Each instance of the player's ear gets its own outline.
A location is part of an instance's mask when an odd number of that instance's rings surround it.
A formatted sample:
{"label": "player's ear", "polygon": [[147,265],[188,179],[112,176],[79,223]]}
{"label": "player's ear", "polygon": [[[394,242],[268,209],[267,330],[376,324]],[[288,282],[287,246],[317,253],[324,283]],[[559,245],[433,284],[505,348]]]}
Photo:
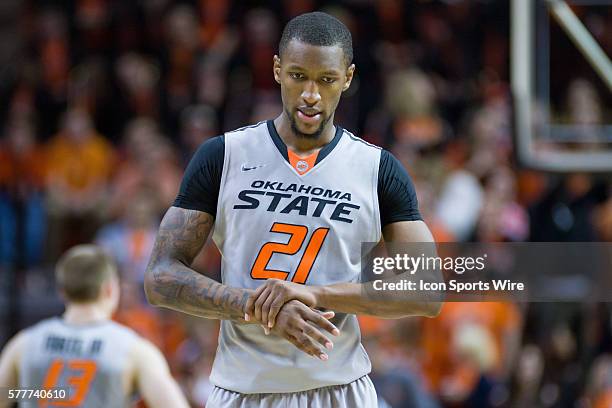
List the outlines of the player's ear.
{"label": "player's ear", "polygon": [[273,60],[273,72],[275,81],[280,84],[280,73],[281,67],[280,62],[280,58],[278,55],[274,55]]}
{"label": "player's ear", "polygon": [[342,91],[343,92],[349,89],[351,83],[353,78],[355,69],[355,65],[351,64],[347,69],[346,76],[346,80],[343,86]]}
{"label": "player's ear", "polygon": [[107,279],[102,283],[100,291],[100,296],[106,299],[113,298],[119,295],[120,289],[119,279],[114,276]]}
{"label": "player's ear", "polygon": [[113,292],[113,283],[111,279],[107,279],[106,281],[102,283],[100,291],[101,293],[101,297],[106,298],[108,298],[112,296]]}

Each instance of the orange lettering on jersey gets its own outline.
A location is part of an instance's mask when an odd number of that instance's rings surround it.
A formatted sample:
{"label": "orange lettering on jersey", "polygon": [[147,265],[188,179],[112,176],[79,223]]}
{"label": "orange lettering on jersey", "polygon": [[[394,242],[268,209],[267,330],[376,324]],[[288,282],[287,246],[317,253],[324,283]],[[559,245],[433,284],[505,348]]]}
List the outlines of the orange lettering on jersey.
{"label": "orange lettering on jersey", "polygon": [[73,360],[69,362],[69,369],[80,371],[79,375],[73,375],[68,380],[69,384],[75,387],[75,392],[73,398],[68,402],[73,404],[68,406],[77,406],[82,404],[89,390],[91,383],[95,376],[97,369],[97,365],[95,361],[91,360]]}
{"label": "orange lettering on jersey", "polygon": [[292,281],[297,283],[304,284],[306,281],[309,275],[313,265],[318,255],[322,245],[330,229],[322,227],[314,231],[310,240],[305,250]]}
{"label": "orange lettering on jersey", "polygon": [[261,248],[251,270],[251,277],[255,279],[263,279],[274,278],[282,280],[286,279],[289,272],[267,269],[267,265],[274,253],[279,253],[293,255],[299,251],[306,237],[308,230],[306,226],[281,223],[274,223],[271,228],[271,232],[281,233],[290,235],[288,243],[269,242],[265,243]]}
{"label": "orange lettering on jersey", "polygon": [[[279,233],[290,234],[291,236],[286,244],[275,242],[267,242],[263,244],[257,256],[251,269],[251,277],[254,279],[267,279],[272,278],[286,280],[290,272],[267,269],[267,266],[274,253],[278,253],[290,255],[295,255],[300,249],[305,241],[308,231],[308,227],[301,225],[288,224],[275,222],[269,231]],[[296,283],[305,284],[314,263],[319,253],[325,239],[329,231],[329,228],[321,227],[314,231],[307,245],[298,265],[292,281]]]}
{"label": "orange lettering on jersey", "polygon": [[289,149],[287,149],[289,161],[292,167],[301,175],[306,173],[313,168],[316,162],[318,155],[318,151],[304,158],[299,156]]}
{"label": "orange lettering on jersey", "polygon": [[[84,401],[86,397],[97,370],[97,363],[92,360],[78,359],[68,360],[67,366],[70,371],[78,371],[79,373],[75,375],[70,375],[67,379],[68,384],[73,387],[74,391],[70,399],[62,401],[39,400],[39,407],[53,406],[74,407],[81,405]],[[61,373],[65,366],[64,360],[56,359],[51,363],[42,386],[46,389],[51,389],[56,387]]]}
{"label": "orange lettering on jersey", "polygon": [[[59,359],[52,360],[52,362],[47,371],[45,378],[43,382],[43,388],[47,390],[51,389],[55,387],[58,381],[63,368],[64,364],[63,360]],[[41,399],[39,402],[39,407],[48,407],[49,401],[45,399]]]}

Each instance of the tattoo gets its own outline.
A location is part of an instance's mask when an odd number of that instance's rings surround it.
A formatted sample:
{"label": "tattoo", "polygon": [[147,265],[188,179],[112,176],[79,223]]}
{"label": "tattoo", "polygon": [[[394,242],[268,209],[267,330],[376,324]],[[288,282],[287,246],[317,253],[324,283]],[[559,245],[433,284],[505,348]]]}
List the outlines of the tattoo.
{"label": "tattoo", "polygon": [[153,252],[153,257],[162,257],[165,255],[171,256],[185,264],[189,265],[202,248],[214,223],[213,217],[209,214],[202,212],[171,207],[162,220]]}
{"label": "tattoo", "polygon": [[214,223],[213,217],[208,213],[171,207],[162,221],[147,270],[147,295],[153,303],[179,311],[207,318],[226,319],[243,322],[244,309],[250,290],[229,287],[200,274],[189,267],[203,246]]}

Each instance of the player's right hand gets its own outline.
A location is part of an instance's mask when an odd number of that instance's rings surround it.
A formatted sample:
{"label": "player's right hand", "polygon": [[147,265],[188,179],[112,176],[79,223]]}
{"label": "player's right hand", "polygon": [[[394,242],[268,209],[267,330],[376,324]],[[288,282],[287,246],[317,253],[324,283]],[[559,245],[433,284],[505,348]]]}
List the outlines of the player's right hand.
{"label": "player's right hand", "polygon": [[321,312],[311,308],[296,300],[292,300],[283,305],[279,312],[272,332],[288,340],[300,350],[323,361],[328,361],[328,356],[321,346],[323,346],[329,350],[333,349],[333,344],[323,333],[324,330],[336,336],[340,334],[339,330],[329,321],[334,315],[334,311]]}

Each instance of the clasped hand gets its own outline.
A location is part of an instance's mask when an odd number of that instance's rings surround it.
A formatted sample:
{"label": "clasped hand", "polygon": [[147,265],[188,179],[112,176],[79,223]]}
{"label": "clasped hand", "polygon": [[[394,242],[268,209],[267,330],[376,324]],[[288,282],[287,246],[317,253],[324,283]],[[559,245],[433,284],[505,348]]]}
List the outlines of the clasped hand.
{"label": "clasped hand", "polygon": [[317,305],[316,295],[310,287],[276,279],[269,279],[249,296],[245,308],[245,321],[255,320],[261,323],[266,334],[275,333],[288,340],[299,349],[312,356],[324,361],[328,359],[327,354],[321,349],[321,345],[329,350],[333,349],[333,343],[322,332],[326,331],[337,337],[341,332],[328,320],[334,317],[334,311],[327,311],[323,312],[315,309]]}

